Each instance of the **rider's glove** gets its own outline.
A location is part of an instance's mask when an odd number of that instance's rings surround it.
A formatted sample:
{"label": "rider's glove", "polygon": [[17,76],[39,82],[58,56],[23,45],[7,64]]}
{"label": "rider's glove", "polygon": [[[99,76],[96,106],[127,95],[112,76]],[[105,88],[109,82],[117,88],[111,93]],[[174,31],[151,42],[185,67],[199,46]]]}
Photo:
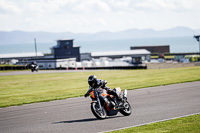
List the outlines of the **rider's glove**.
{"label": "rider's glove", "polygon": [[90,95],[87,93],[86,92],[85,97],[88,97]]}

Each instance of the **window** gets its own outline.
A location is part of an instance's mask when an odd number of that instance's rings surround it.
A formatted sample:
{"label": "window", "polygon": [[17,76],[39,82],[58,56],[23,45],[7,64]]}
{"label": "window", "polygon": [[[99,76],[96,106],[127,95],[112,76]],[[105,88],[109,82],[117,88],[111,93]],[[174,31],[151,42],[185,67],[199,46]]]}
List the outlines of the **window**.
{"label": "window", "polygon": [[44,68],[44,64],[42,63],[38,63],[39,68]]}
{"label": "window", "polygon": [[54,68],[54,63],[48,63],[48,68]]}
{"label": "window", "polygon": [[57,46],[60,46],[60,41],[58,41],[57,44]]}
{"label": "window", "polygon": [[69,49],[69,46],[64,46],[64,49]]}
{"label": "window", "polygon": [[142,63],[142,58],[140,57],[133,57],[132,60],[132,62],[137,64],[138,63]]}

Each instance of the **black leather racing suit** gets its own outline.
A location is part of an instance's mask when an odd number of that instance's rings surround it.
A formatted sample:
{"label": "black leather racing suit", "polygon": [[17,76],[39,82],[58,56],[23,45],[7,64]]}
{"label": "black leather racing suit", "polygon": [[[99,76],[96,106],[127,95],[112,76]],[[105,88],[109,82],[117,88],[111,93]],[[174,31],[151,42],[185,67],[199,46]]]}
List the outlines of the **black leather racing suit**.
{"label": "black leather racing suit", "polygon": [[89,96],[89,93],[95,88],[97,88],[97,92],[98,90],[100,101],[101,99],[104,103],[108,103],[106,96],[101,95],[104,93],[105,93],[115,96],[117,98],[119,98],[117,94],[117,93],[107,86],[106,87],[107,81],[106,80],[102,80],[98,79],[95,85],[94,86],[94,87],[89,86],[89,88],[86,94],[85,93],[85,97]]}

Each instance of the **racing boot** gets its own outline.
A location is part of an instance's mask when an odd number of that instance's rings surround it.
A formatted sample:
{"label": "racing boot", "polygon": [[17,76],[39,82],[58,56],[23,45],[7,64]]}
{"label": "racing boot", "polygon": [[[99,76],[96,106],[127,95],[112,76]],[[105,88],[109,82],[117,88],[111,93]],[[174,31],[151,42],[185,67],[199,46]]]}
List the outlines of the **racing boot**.
{"label": "racing boot", "polygon": [[123,106],[124,102],[124,98],[123,100],[122,95],[119,95],[118,99],[119,103],[119,107],[122,106]]}

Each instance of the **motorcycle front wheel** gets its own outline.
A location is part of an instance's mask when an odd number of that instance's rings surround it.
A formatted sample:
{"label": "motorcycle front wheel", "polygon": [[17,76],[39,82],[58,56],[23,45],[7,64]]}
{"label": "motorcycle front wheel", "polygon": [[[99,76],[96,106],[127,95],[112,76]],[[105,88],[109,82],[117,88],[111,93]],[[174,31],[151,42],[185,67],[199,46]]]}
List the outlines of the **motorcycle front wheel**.
{"label": "motorcycle front wheel", "polygon": [[125,116],[129,116],[132,112],[132,110],[130,104],[129,105],[128,101],[125,101],[123,106],[125,107],[122,109],[120,109],[120,113],[124,115]]}
{"label": "motorcycle front wheel", "polygon": [[101,110],[97,102],[93,102],[92,104],[91,102],[91,110],[94,116],[98,119],[105,119],[106,117],[106,112],[103,106],[101,108],[103,109]]}

